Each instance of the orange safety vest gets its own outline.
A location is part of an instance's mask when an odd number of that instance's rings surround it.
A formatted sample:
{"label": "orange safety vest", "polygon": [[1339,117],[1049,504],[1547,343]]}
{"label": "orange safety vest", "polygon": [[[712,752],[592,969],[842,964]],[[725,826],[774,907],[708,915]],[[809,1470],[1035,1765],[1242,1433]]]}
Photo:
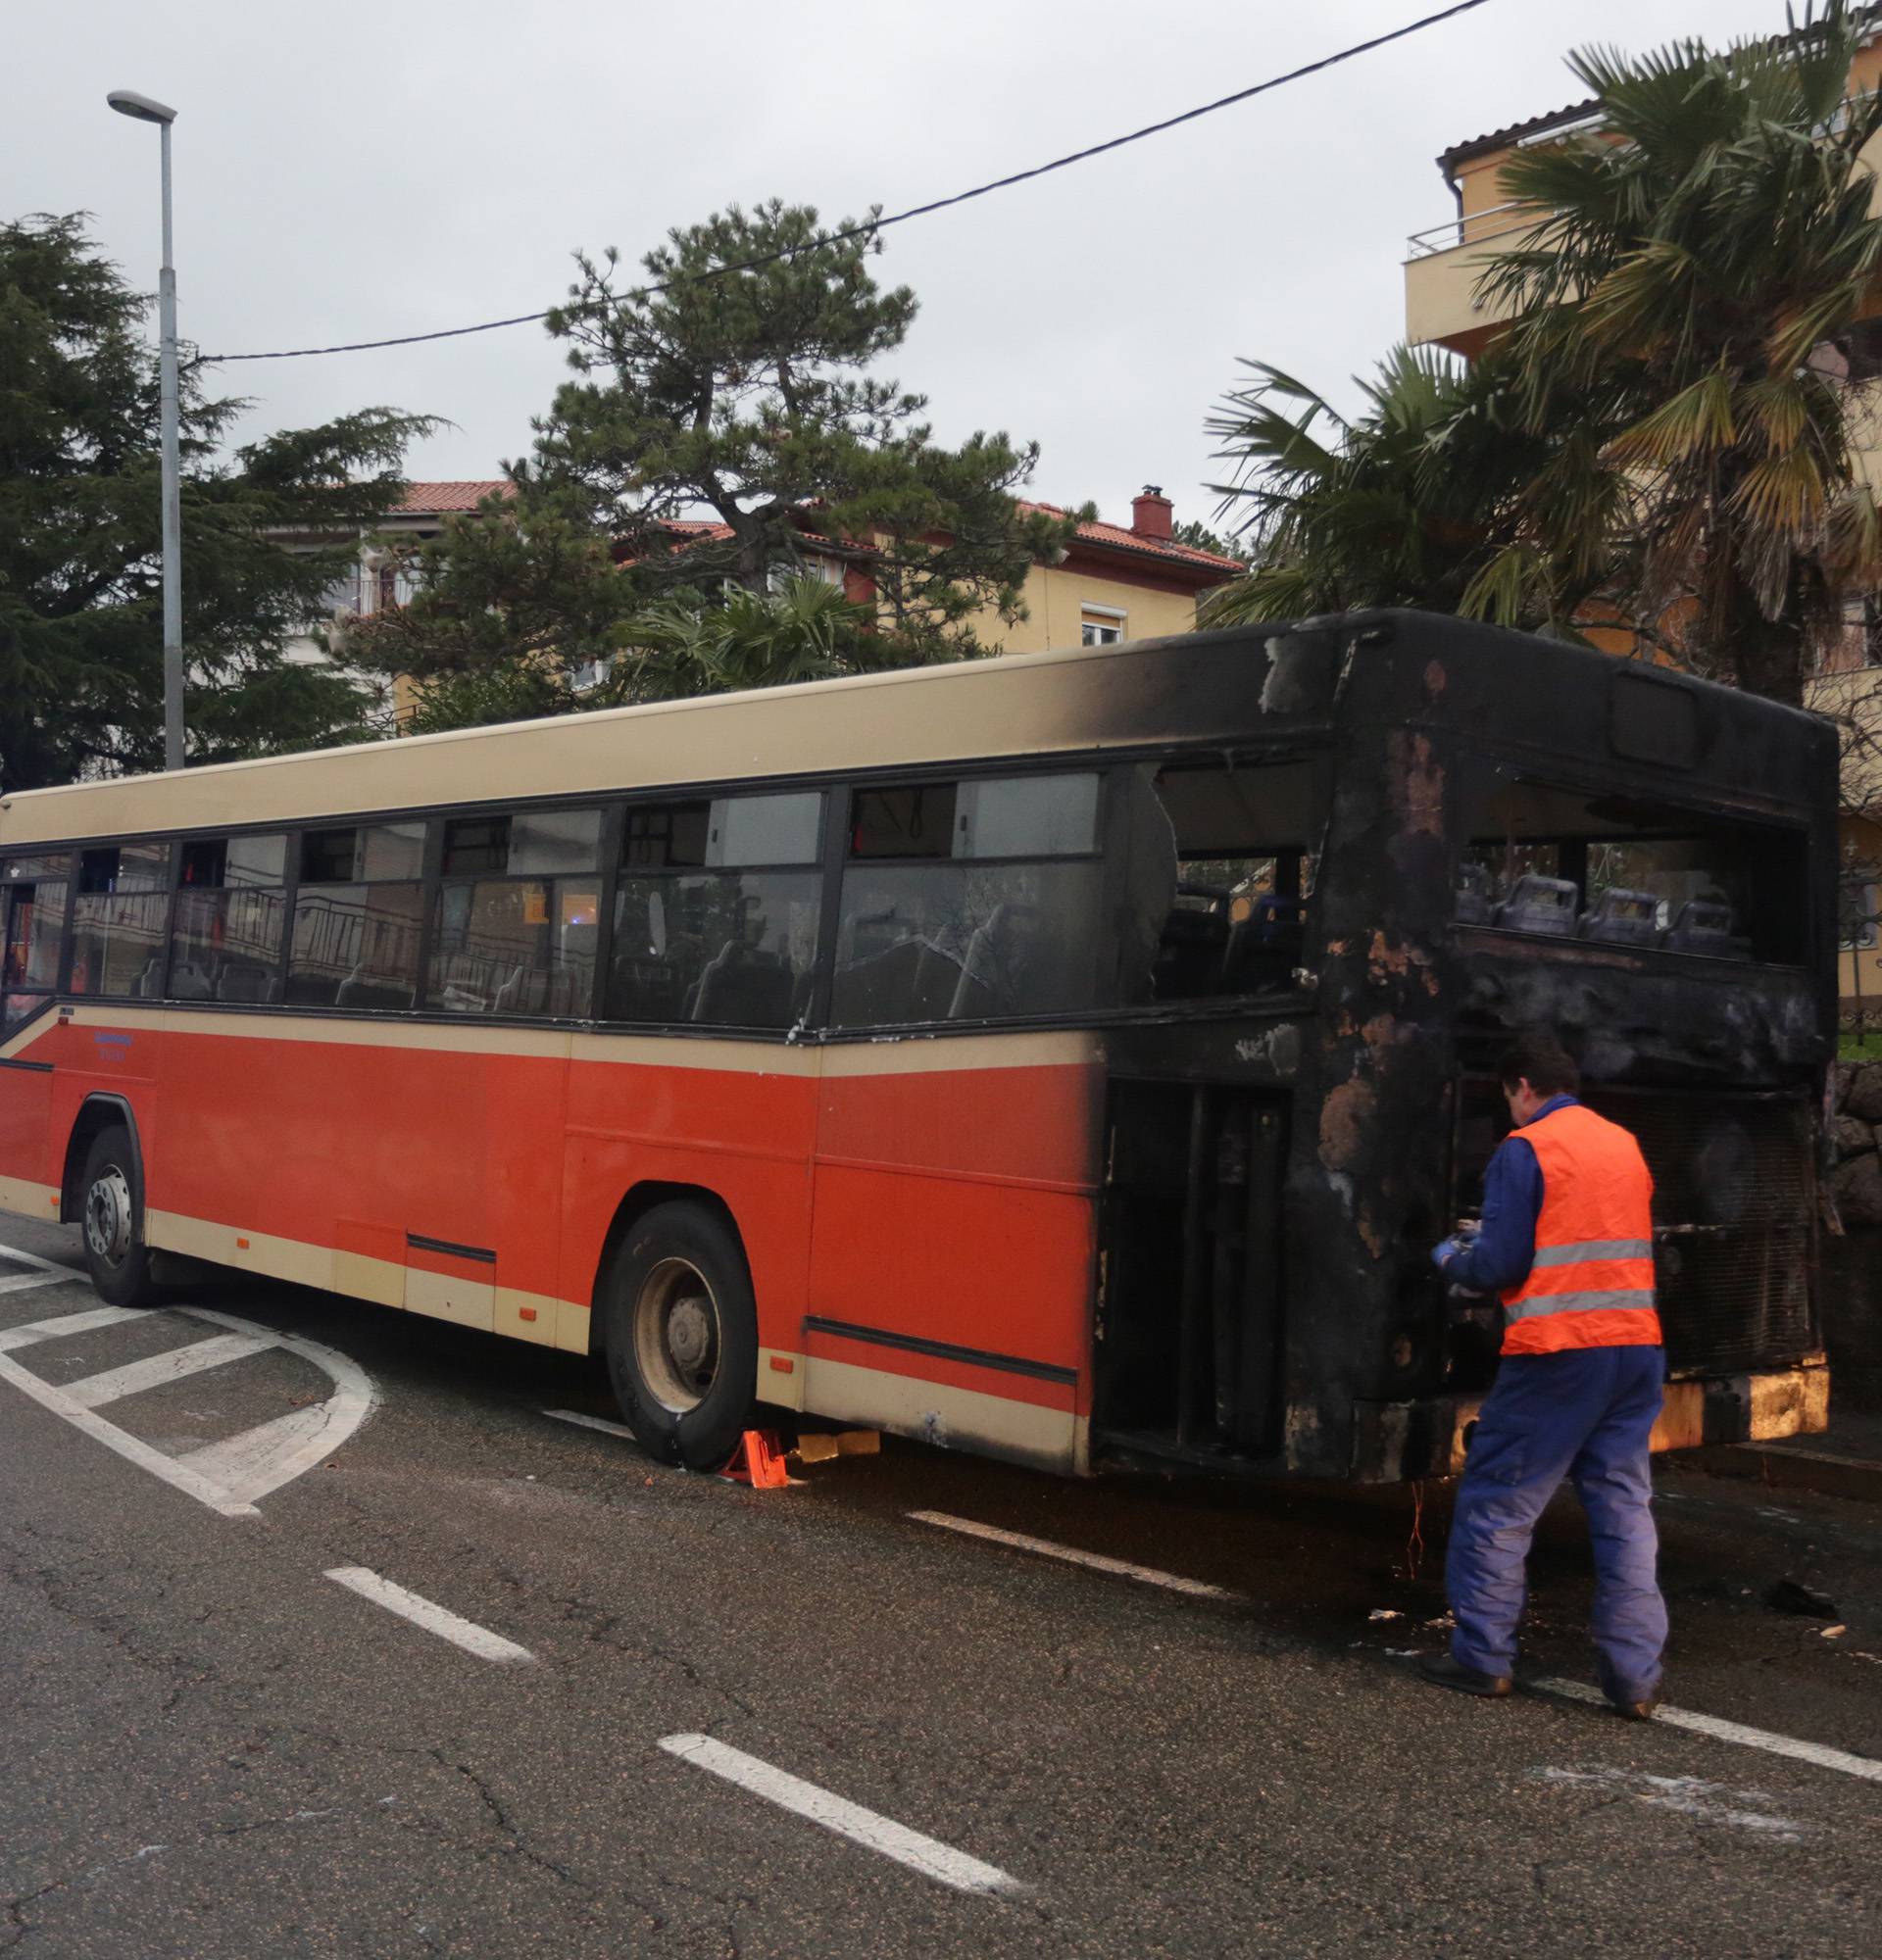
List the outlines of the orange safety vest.
{"label": "orange safety vest", "polygon": [[1609,1346],[1659,1346],[1663,1340],[1656,1307],[1651,1208],[1653,1179],[1633,1134],[1580,1104],[1568,1104],[1515,1132],[1536,1152],[1545,1191],[1536,1228],[1534,1264],[1524,1282],[1502,1296],[1508,1314],[1503,1353],[1531,1354]]}

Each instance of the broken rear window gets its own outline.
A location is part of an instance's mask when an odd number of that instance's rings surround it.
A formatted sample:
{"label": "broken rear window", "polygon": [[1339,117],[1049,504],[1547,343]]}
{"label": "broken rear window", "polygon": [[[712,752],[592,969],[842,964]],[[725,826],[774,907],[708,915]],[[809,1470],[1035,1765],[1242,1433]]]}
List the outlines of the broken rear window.
{"label": "broken rear window", "polygon": [[1499,775],[1484,785],[1474,802],[1456,880],[1455,916],[1460,923],[1545,936],[1726,958],[1800,964],[1808,953],[1807,841],[1802,831],[1669,805],[1624,793],[1604,794]]}

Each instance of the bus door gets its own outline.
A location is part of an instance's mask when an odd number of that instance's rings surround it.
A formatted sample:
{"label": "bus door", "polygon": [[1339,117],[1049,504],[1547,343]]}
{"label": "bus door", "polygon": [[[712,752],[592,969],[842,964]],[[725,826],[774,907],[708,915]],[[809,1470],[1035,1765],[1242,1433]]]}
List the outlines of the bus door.
{"label": "bus door", "polygon": [[1114,1078],[1107,1118],[1094,1383],[1094,1448],[1196,1461],[1267,1457],[1280,1449],[1284,1380],[1282,1193],[1287,1159],[1289,1112],[1286,1095],[1237,1083]]}

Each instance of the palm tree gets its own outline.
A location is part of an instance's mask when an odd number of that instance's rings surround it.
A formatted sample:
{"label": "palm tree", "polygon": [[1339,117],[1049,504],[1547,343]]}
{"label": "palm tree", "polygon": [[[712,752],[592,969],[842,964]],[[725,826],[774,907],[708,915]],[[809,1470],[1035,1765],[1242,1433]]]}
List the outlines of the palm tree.
{"label": "palm tree", "polygon": [[[1520,542],[1522,487],[1543,462],[1542,446],[1514,422],[1507,379],[1493,363],[1471,367],[1440,351],[1400,346],[1362,386],[1364,406],[1349,420],[1313,388],[1264,364],[1244,363],[1258,378],[1227,396],[1205,425],[1235,473],[1219,490],[1253,560],[1248,573],[1212,593],[1201,612],[1203,625],[1283,619],[1358,607],[1393,605],[1460,612],[1485,567]],[[1486,611],[1514,624],[1560,624],[1560,608],[1547,605],[1535,618],[1492,603]],[[1520,595],[1525,606],[1543,589],[1528,581]]]}
{"label": "palm tree", "polygon": [[1549,467],[1529,501],[1535,535],[1508,548],[1479,584],[1511,590],[1607,553],[1609,597],[1643,630],[1670,627],[1684,658],[1702,669],[1781,701],[1800,702],[1819,636],[1840,626],[1848,603],[1882,580],[1882,519],[1855,454],[1871,390],[1847,379],[1853,336],[1877,304],[1882,223],[1870,211],[1874,180],[1858,154],[1882,126],[1882,98],[1846,99],[1851,65],[1873,10],[1835,1],[1785,36],[1714,52],[1693,40],[1633,60],[1604,49],[1579,52],[1568,64],[1598,102],[1600,122],[1581,134],[1516,154],[1502,173],[1505,196],[1547,212],[1517,244],[1492,260],[1479,290],[1517,318],[1504,350],[1527,428],[1554,434]]}
{"label": "palm tree", "polygon": [[1503,169],[1503,194],[1539,211],[1530,230],[1489,262],[1478,290],[1512,325],[1504,341],[1466,370],[1445,356],[1400,349],[1382,367],[1358,419],[1344,422],[1313,391],[1264,367],[1256,385],[1230,395],[1208,425],[1236,466],[1223,506],[1248,505],[1259,564],[1211,602],[1210,624],[1378,602],[1427,607],[1575,637],[1582,626],[1624,624],[1644,647],[1778,700],[1800,702],[1816,647],[1882,579],[1882,514],[1857,466],[1858,436],[1876,405],[1863,373],[1862,324],[1882,296],[1882,220],[1870,214],[1874,181],[1858,153],[1882,127],[1882,98],[1845,99],[1852,61],[1876,10],[1835,1],[1784,36],[1715,52],[1693,40],[1636,59],[1595,49],[1570,58],[1600,116],[1588,129],[1516,154]]}
{"label": "palm tree", "polygon": [[727,582],[716,604],[688,604],[676,599],[650,605],[620,623],[617,635],[622,650],[614,660],[600,698],[609,702],[646,702],[806,681],[913,662],[900,643],[875,631],[871,609],[848,601],[839,588],[809,572],[783,577],[775,591],[761,593]]}

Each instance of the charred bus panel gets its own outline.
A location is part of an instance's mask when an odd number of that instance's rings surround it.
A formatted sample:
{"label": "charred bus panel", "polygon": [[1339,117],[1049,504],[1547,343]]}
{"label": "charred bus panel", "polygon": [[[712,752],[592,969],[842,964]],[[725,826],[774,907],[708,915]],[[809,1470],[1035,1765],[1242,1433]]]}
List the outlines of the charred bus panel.
{"label": "charred bus panel", "polygon": [[[1588,1102],[1636,1131],[1657,1176],[1657,1259],[1672,1379],[1659,1442],[1670,1446],[1821,1428],[1828,1398],[1813,1298],[1815,1112],[1830,1053],[1835,739],[1813,716],[1601,656],[1424,615],[1362,615],[1297,628],[1246,653],[1266,664],[1261,720],[1227,729],[1219,752],[1161,764],[1151,784],[1177,837],[1175,895],[1164,939],[1214,940],[1231,980],[1224,921],[1184,927],[1181,909],[1220,910],[1223,891],[1259,887],[1294,937],[1300,966],[1258,991],[1164,992],[1104,1036],[1111,1104],[1104,1138],[1093,1455],[1268,1474],[1393,1479],[1452,1471],[1495,1364],[1498,1309],[1446,1298],[1427,1257],[1453,1217],[1473,1208],[1501,1125],[1493,1056],[1515,1031],[1551,1024],[1582,1054]],[[1285,746],[1261,741],[1269,702],[1293,710]],[[1293,827],[1266,819],[1291,808],[1275,769],[1297,769]],[[1160,983],[1182,970],[1168,947],[1158,955]],[[1306,834],[1301,863],[1283,869],[1289,840]]]}

